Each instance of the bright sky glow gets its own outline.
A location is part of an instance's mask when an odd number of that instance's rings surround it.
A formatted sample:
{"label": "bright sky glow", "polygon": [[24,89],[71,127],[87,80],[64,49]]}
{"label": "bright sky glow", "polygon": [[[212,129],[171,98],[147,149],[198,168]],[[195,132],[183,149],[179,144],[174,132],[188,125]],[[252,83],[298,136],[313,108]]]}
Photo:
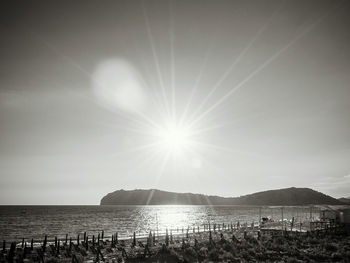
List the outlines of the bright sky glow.
{"label": "bright sky glow", "polygon": [[276,188],[291,187],[309,187],[337,197],[349,195],[350,123],[350,67],[349,2],[339,0],[311,1],[234,1],[230,0],[176,1],[97,1],[81,4],[70,1],[59,1],[54,5],[41,0],[30,5],[8,2],[4,7],[1,48],[0,110],[0,197],[2,204],[72,204],[96,204],[104,194],[117,189],[152,188],[181,192],[196,192],[214,195],[235,196]]}

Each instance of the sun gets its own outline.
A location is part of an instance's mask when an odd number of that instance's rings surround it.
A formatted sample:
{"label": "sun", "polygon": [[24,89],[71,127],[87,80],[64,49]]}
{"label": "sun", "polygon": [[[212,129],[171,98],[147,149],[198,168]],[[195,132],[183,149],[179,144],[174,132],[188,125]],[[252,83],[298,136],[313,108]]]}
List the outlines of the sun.
{"label": "sun", "polygon": [[191,132],[189,128],[185,126],[179,124],[174,121],[169,122],[158,130],[157,130],[156,134],[158,138],[159,145],[165,150],[169,153],[174,155],[178,155],[182,153],[191,146]]}

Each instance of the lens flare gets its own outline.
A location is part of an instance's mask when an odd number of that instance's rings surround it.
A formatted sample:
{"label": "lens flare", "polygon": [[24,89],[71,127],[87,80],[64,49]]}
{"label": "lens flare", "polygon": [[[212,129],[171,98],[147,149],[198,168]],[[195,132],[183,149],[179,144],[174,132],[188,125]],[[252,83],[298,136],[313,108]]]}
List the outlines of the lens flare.
{"label": "lens flare", "polygon": [[141,76],[135,68],[129,62],[119,59],[113,59],[104,61],[98,65],[93,75],[94,91],[101,104],[109,108],[114,108],[116,107],[123,110],[131,112],[139,112],[143,110],[146,105],[146,98]]}

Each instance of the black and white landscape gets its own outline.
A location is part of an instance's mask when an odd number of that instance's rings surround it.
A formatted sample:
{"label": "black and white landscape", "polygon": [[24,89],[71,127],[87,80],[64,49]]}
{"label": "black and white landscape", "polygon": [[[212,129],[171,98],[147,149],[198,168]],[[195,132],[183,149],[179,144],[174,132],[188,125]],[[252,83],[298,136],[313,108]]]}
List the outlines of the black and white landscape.
{"label": "black and white landscape", "polygon": [[0,262],[330,262],[349,262],[350,186],[350,5],[347,0],[146,0],[10,1],[4,0],[0,9],[0,190]]}

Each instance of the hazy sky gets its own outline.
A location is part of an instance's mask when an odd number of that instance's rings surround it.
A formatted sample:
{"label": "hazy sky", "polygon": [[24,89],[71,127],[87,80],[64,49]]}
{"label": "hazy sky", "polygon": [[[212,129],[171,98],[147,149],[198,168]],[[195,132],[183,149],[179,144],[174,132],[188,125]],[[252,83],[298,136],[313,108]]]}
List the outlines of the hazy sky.
{"label": "hazy sky", "polygon": [[335,197],[350,196],[350,31],[349,2],[336,0],[274,1],[139,1],[10,1],[1,5],[0,24],[0,204],[97,204],[104,194],[118,189],[151,188],[174,191],[236,196],[264,190],[294,186],[313,188]]}

